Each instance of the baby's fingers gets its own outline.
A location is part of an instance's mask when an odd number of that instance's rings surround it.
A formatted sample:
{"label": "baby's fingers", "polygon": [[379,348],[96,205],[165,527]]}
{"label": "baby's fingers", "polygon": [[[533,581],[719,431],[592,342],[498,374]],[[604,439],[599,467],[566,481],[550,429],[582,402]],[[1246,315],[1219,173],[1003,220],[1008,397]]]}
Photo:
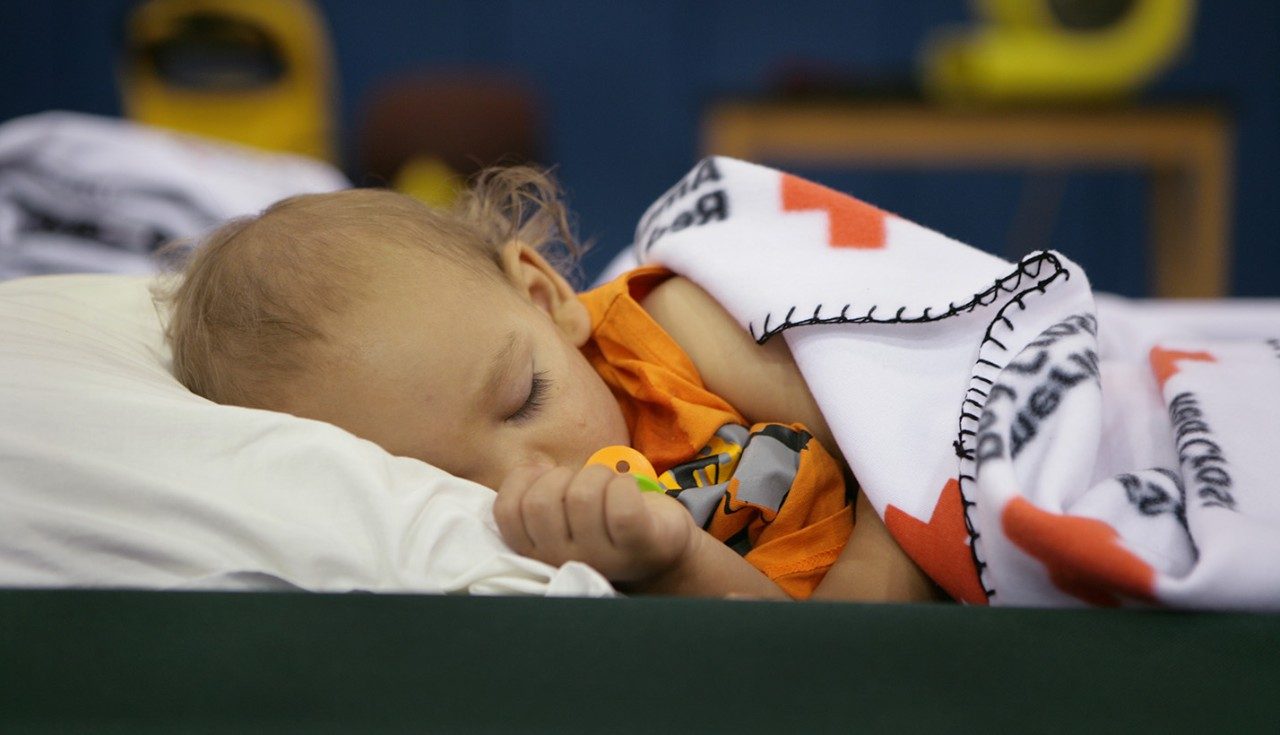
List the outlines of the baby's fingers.
{"label": "baby's fingers", "polygon": [[608,546],[608,538],[604,523],[604,497],[605,487],[615,475],[610,469],[597,465],[591,465],[580,470],[570,483],[565,498],[565,509],[570,533],[575,545],[587,553]]}
{"label": "baby's fingers", "polygon": [[537,479],[549,471],[550,467],[530,465],[516,468],[503,481],[499,487],[494,503],[493,510],[495,521],[504,540],[515,552],[526,556],[531,553],[534,545],[525,526],[522,514],[522,506],[524,495],[530,490]]}
{"label": "baby's fingers", "polygon": [[604,529],[611,546],[623,551],[631,551],[645,545],[651,526],[648,512],[634,478],[630,476],[619,476],[611,480],[605,489],[604,498]]}
{"label": "baby's fingers", "polygon": [[534,480],[532,485],[522,496],[520,502],[520,515],[525,531],[535,550],[534,557],[550,563],[560,563],[571,540],[565,510],[565,494],[574,473],[566,467],[556,467]]}

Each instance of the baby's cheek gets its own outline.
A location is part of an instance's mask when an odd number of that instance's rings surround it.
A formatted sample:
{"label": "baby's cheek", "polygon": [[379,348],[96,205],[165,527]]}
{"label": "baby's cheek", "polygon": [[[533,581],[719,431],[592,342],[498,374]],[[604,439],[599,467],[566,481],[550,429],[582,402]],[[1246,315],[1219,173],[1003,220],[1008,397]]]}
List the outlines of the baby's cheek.
{"label": "baby's cheek", "polygon": [[629,438],[621,408],[609,387],[584,358],[578,366],[579,374],[575,376],[582,389],[582,402],[576,416],[577,420],[575,428],[579,435],[591,443],[590,453],[605,446],[629,444]]}

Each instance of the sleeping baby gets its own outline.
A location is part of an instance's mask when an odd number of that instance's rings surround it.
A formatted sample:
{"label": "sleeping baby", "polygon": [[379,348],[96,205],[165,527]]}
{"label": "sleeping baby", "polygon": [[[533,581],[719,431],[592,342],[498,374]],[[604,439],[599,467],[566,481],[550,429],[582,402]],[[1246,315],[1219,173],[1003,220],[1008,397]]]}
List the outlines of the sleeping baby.
{"label": "sleeping baby", "polygon": [[[578,251],[553,182],[538,171],[521,167],[489,170],[447,211],[389,191],[362,189],[284,199],[256,217],[234,220],[213,233],[192,257],[168,299],[175,374],[191,391],[221,403],[273,410],[330,422],[397,455],[416,458],[497,491],[493,514],[504,540],[517,552],[557,566],[573,559],[590,564],[624,592],[728,597],[910,601],[936,599],[938,590],[897,545],[860,492],[782,339],[759,346],[713,299],[693,283],[660,268],[637,269],[594,290],[577,295],[563,274]],[[587,461],[598,449],[629,445],[653,462],[663,492],[641,493],[633,477]]]}

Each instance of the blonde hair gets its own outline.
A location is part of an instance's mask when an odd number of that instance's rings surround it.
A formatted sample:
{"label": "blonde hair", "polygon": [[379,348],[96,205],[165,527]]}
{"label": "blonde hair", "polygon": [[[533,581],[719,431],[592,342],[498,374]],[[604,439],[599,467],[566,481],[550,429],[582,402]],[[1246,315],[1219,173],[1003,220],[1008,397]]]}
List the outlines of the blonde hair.
{"label": "blonde hair", "polygon": [[174,375],[190,390],[218,403],[274,408],[290,378],[300,375],[315,347],[326,340],[325,317],[342,313],[355,300],[367,296],[363,281],[367,274],[355,249],[375,244],[398,249],[412,257],[442,256],[476,273],[501,278],[499,255],[504,245],[517,240],[538,250],[567,276],[584,249],[572,235],[568,214],[551,175],[525,166],[483,170],[451,208],[441,210],[388,190],[360,189],[297,196],[277,202],[259,215],[231,220],[214,231],[190,254],[179,278],[156,288],[156,303],[169,314],[164,334],[172,349]]}

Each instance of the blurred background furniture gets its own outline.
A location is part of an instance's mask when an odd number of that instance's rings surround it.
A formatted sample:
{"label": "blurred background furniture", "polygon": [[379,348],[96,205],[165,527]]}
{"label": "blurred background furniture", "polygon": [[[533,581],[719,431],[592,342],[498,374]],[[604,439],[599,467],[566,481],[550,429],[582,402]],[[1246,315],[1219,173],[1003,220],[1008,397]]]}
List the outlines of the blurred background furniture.
{"label": "blurred background furniture", "polygon": [[532,90],[515,75],[480,69],[449,72],[426,70],[403,73],[378,84],[368,96],[358,134],[358,184],[388,185],[434,204],[449,204],[461,182],[488,165],[534,163],[540,158],[542,149],[539,104]]}
{"label": "blurred background furniture", "polygon": [[1049,108],[1026,110],[951,109],[921,104],[886,104],[880,105],[749,102],[727,102],[711,106],[703,121],[703,152],[785,165],[936,168],[961,166],[987,168],[1016,166],[1032,169],[1094,167],[1140,167],[1150,173],[1149,206],[1153,295],[1164,297],[1216,297],[1228,293],[1232,202],[1232,144],[1230,126],[1222,114],[1210,108]]}
{"label": "blurred background furniture", "polygon": [[[779,71],[799,66],[829,70],[847,80],[848,95],[866,103],[890,85],[919,99],[927,83],[928,54],[937,38],[969,39],[974,50],[1008,42],[1031,54],[1071,40],[1105,43],[1138,30],[1137,18],[1150,18],[1141,64],[1127,44],[1109,58],[1108,83],[1126,91],[1106,104],[1141,108],[1169,102],[1210,103],[1230,119],[1232,156],[1229,292],[1242,297],[1280,294],[1280,256],[1271,244],[1280,224],[1273,193],[1280,188],[1280,91],[1273,72],[1280,63],[1280,4],[1155,2],[1132,0],[1001,0],[997,11],[988,0],[933,0],[929,2],[796,0],[785,8],[766,0],[677,0],[661,3],[423,3],[412,0],[379,0],[378,4],[312,0],[332,42],[333,106],[339,164],[354,182],[367,185],[379,180],[362,169],[359,139],[375,89],[405,75],[475,69],[515,76],[537,95],[541,161],[554,162],[585,238],[599,243],[582,264],[585,274],[597,273],[632,238],[637,220],[656,195],[692,165],[700,151],[699,132],[709,102],[776,94]],[[1145,249],[1129,245],[1147,240],[1150,191],[1139,167],[1081,167],[1025,174],[1017,167],[914,170],[882,167],[866,171],[818,166],[794,173],[816,179],[1006,258],[1030,247],[1056,247],[1087,269],[1097,289],[1132,296],[1149,296]],[[115,116],[125,112],[118,86],[125,22],[142,0],[49,0],[39,3],[0,4],[0,36],[8,52],[0,120],[57,108]],[[1047,101],[1025,96],[1006,103],[980,93],[937,97],[991,115],[1037,106],[1081,105],[1080,97]],[[1088,44],[1080,63],[1103,59]],[[1019,56],[1015,71],[1033,64],[1031,56]],[[1064,89],[1061,76],[1047,86]],[[1162,19],[1145,14],[1162,8]]]}

